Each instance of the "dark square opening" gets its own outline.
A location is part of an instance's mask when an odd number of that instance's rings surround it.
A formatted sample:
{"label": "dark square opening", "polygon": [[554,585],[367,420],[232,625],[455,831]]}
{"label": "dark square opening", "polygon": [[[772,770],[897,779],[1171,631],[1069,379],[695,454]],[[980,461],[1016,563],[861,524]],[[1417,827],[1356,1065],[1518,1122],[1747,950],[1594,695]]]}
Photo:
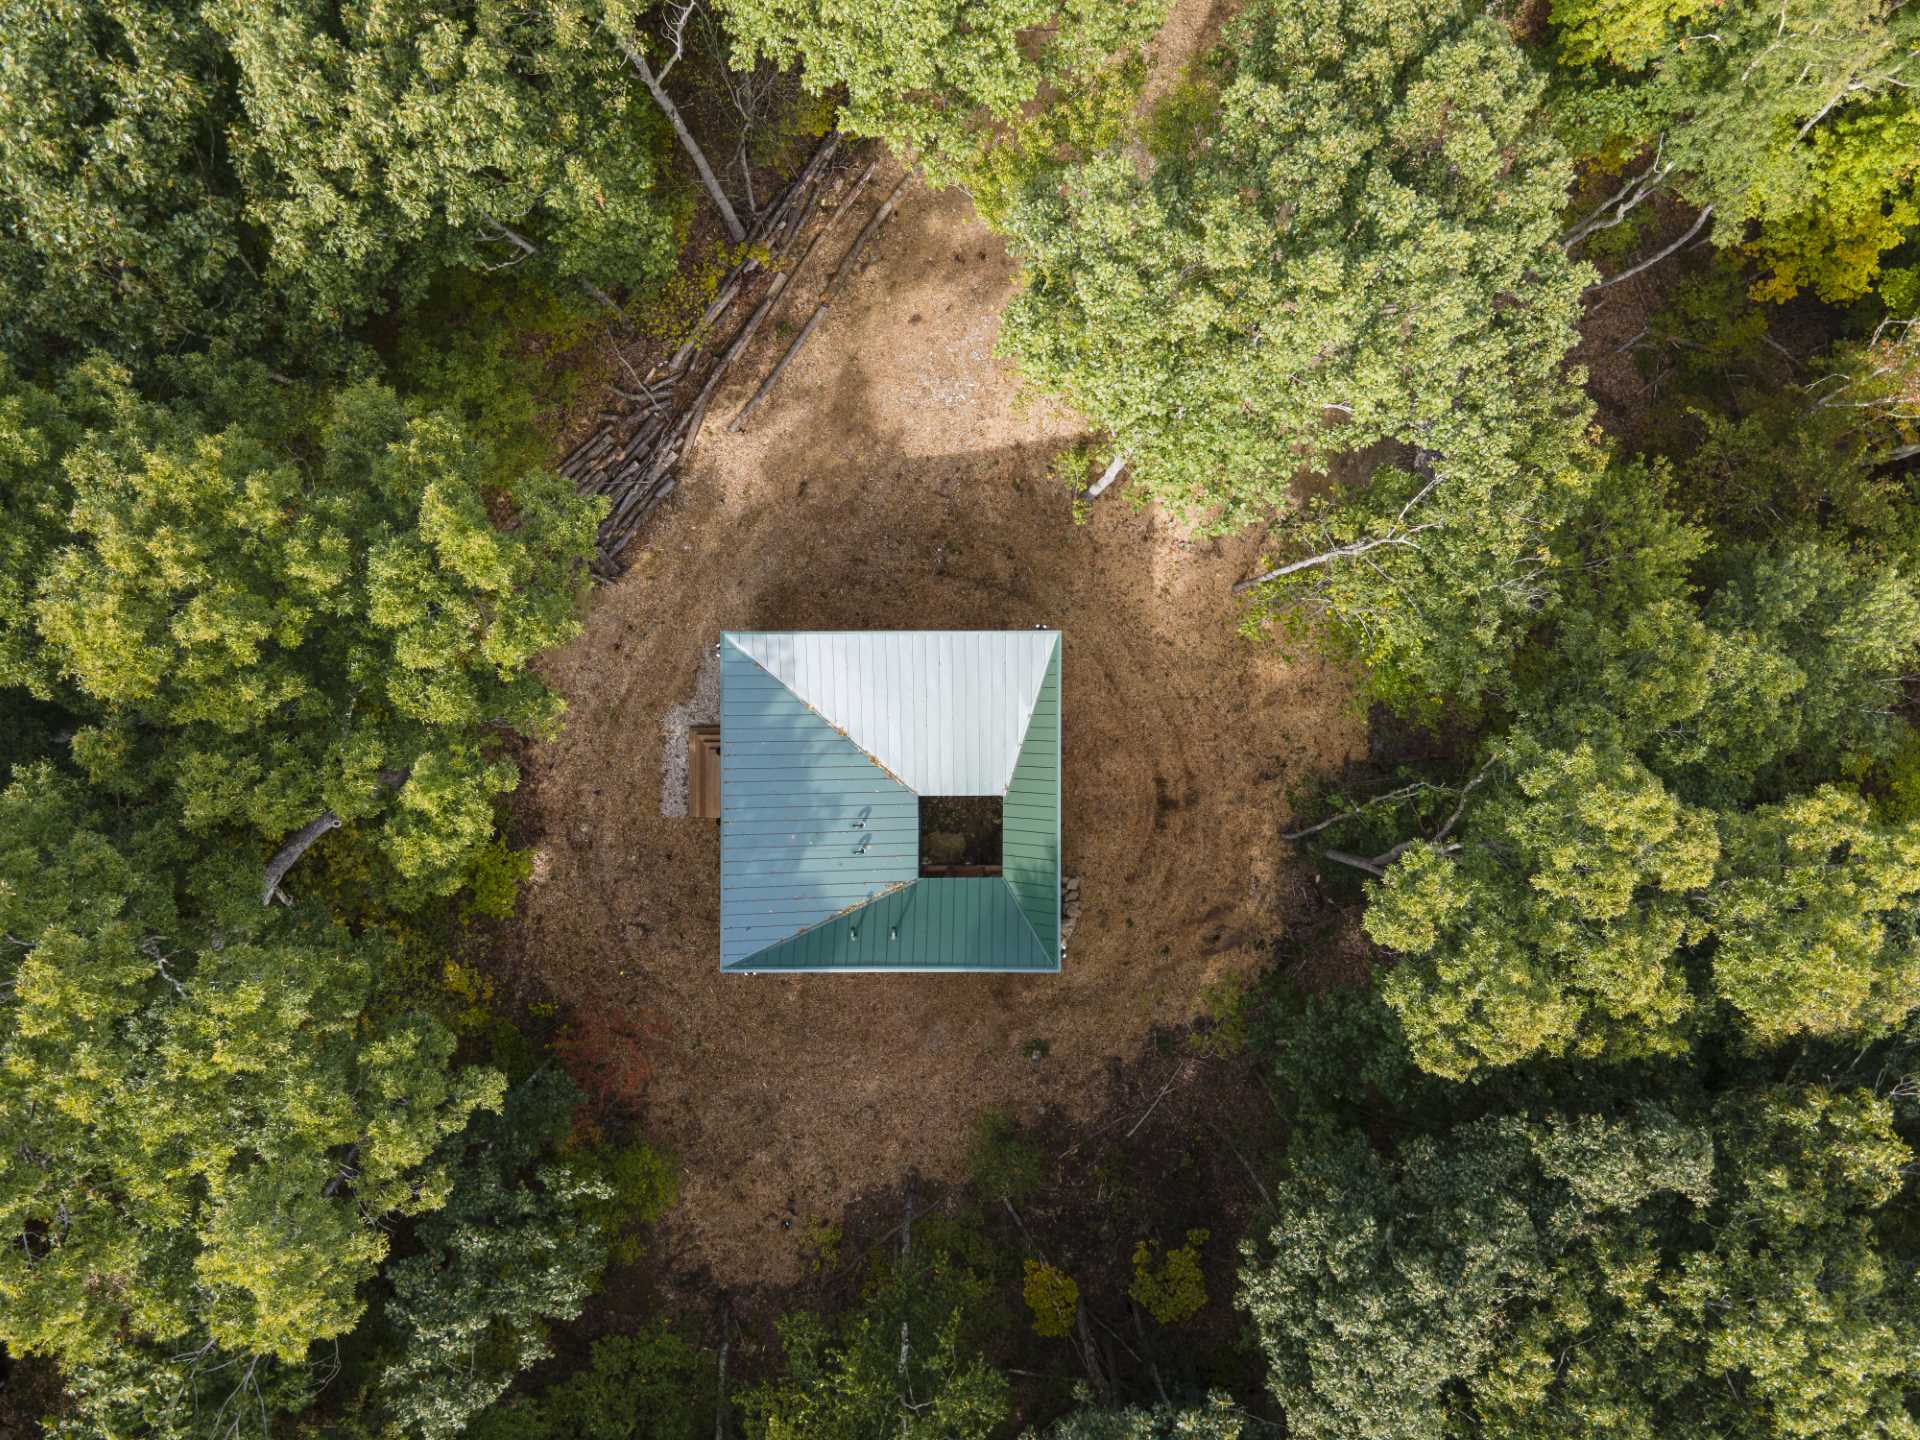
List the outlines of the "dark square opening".
{"label": "dark square opening", "polygon": [[920,796],[919,801],[920,873],[923,877],[1000,875],[1002,862],[1002,797],[990,796]]}

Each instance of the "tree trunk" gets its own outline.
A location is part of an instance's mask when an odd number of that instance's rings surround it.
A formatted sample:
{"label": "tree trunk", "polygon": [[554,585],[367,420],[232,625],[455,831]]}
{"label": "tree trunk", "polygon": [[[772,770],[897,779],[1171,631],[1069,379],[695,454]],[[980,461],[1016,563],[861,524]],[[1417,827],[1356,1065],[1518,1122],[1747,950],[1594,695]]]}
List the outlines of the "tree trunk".
{"label": "tree trunk", "polygon": [[[727,1426],[726,1421],[728,1406],[727,1370],[730,1338],[730,1314],[728,1300],[723,1291],[719,1303],[720,1343],[718,1353],[718,1384],[715,1421],[715,1440],[727,1440]],[[641,1416],[643,1424],[647,1417]]]}
{"label": "tree trunk", "polygon": [[312,844],[325,834],[343,825],[341,818],[329,809],[296,832],[269,861],[265,869],[262,896],[262,907],[270,906],[286,874]]}
{"label": "tree trunk", "polygon": [[701,148],[686,126],[678,109],[656,77],[641,51],[624,37],[616,36],[617,42],[659,107],[669,120],[679,141],[692,160],[703,184],[719,210],[731,238],[737,245],[745,242],[746,232]]}
{"label": "tree trunk", "polygon": [[[296,832],[267,863],[263,879],[262,906],[270,906],[286,875],[311,845],[328,832],[341,826],[344,822],[330,808]],[[410,776],[410,770],[383,769],[375,773],[380,785],[390,789],[403,785]]]}

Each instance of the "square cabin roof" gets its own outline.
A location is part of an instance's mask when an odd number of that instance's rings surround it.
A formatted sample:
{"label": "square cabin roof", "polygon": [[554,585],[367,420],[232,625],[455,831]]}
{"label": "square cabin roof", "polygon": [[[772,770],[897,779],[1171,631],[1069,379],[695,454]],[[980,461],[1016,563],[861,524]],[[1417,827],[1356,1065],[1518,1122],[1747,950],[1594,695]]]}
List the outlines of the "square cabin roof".
{"label": "square cabin roof", "polygon": [[[721,639],[721,968],[726,971],[1058,971],[1060,963],[1060,634],[1054,630],[726,633]],[[921,877],[918,799],[922,796],[1002,796],[1002,874],[982,877]]]}

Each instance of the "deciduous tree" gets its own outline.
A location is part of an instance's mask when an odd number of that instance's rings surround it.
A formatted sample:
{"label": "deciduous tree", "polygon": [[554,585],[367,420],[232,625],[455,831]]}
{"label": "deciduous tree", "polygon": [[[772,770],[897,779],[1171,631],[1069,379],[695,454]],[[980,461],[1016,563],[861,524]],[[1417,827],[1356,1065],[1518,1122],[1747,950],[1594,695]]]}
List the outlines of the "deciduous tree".
{"label": "deciduous tree", "polygon": [[1903,1189],[1911,1152],[1893,1131],[1890,1106],[1866,1092],[1802,1086],[1730,1090],[1716,1100],[1638,1101],[1607,1109],[1498,1114],[1406,1137],[1383,1156],[1356,1130],[1296,1130],[1292,1175],[1280,1186],[1271,1236],[1245,1249],[1241,1302],[1254,1317],[1291,1433],[1314,1437],[1478,1437],[1523,1440],[1575,1433],[1633,1437],[1911,1435],[1901,1337],[1915,1316],[1915,1295],[1876,1220]]}
{"label": "deciduous tree", "polygon": [[94,810],[78,785],[42,765],[24,769],[0,796],[0,995],[0,1302],[0,1340],[103,1378],[130,1352],[174,1355],[178,1384],[233,1361],[229,1376],[303,1363],[311,1344],[347,1334],[365,1309],[364,1288],[388,1250],[383,1219],[428,1211],[444,1202],[451,1176],[434,1149],[478,1108],[498,1104],[501,1080],[490,1071],[452,1068],[453,1036],[431,1018],[370,1008],[388,952],[377,933],[358,937],[308,911],[262,911],[232,878],[241,857],[199,858],[163,820],[115,817]]}
{"label": "deciduous tree", "polygon": [[413,294],[440,265],[502,269],[523,264],[597,286],[641,287],[665,275],[675,255],[674,207],[660,176],[663,126],[620,55],[594,23],[595,5],[582,0],[522,4],[485,0],[399,6],[350,6],[327,0],[273,0],[269,3],[218,3],[207,8],[238,67],[245,122],[234,130],[235,155],[246,184],[248,214],[268,238],[269,279],[326,323],[359,320],[391,286]]}
{"label": "deciduous tree", "polygon": [[1582,278],[1554,242],[1571,164],[1537,117],[1540,82],[1501,24],[1467,7],[1424,7],[1401,0],[1316,0],[1306,5],[1253,4],[1229,33],[1217,114],[1203,138],[1147,166],[1122,145],[1037,177],[1006,223],[1024,266],[1021,291],[1006,313],[1003,343],[1033,383],[1062,397],[1113,437],[1147,495],[1181,512],[1233,529],[1291,508],[1290,488],[1299,471],[1390,439],[1431,456],[1431,472],[1460,476],[1510,468],[1557,398]]}
{"label": "deciduous tree", "polygon": [[34,481],[39,514],[63,509],[63,533],[21,557],[9,583],[33,594],[29,668],[61,678],[93,713],[72,748],[97,783],[121,793],[164,794],[192,830],[239,824],[276,843],[320,814],[378,827],[397,897],[448,892],[462,882],[465,860],[491,835],[493,798],[515,782],[490,737],[507,732],[542,733],[556,721],[561,703],[527,667],[535,653],[574,634],[579,566],[591,543],[594,507],[551,473],[495,474],[486,453],[443,416],[411,414],[391,392],[372,384],[348,388],[308,412],[301,398],[257,373],[205,403],[164,408],[140,400],[123,373],[96,361],[69,382],[87,432],[60,456],[42,443]]}
{"label": "deciduous tree", "polygon": [[188,0],[6,0],[0,14],[0,192],[0,350],[22,365],[38,366],[50,345],[101,345],[129,359],[218,336],[256,338],[264,300],[255,276],[258,242],[249,235],[227,151],[229,128],[237,117],[216,37]]}
{"label": "deciduous tree", "polygon": [[1896,0],[1786,0],[1781,4],[1738,3],[1709,7],[1691,0],[1556,0],[1551,11],[1567,62],[1592,69],[1572,87],[1567,119],[1589,139],[1659,143],[1658,181],[1675,185],[1688,200],[1713,209],[1714,236],[1722,246],[1743,248],[1769,268],[1755,295],[1781,301],[1808,287],[1830,302],[1858,298],[1875,282],[1883,253],[1900,245],[1920,220],[1920,110],[1912,99],[1920,15]]}
{"label": "deciduous tree", "polygon": [[952,180],[979,162],[997,127],[1015,122],[1037,98],[1107,79],[1100,73],[1110,60],[1150,39],[1165,12],[1164,0],[970,0],[958,5],[915,0],[886,7],[826,5],[816,0],[721,0],[721,13],[737,47],[735,63],[744,67],[762,60],[799,71],[804,85],[815,95],[845,87],[840,124],[851,133],[876,136],[916,156],[935,180]]}

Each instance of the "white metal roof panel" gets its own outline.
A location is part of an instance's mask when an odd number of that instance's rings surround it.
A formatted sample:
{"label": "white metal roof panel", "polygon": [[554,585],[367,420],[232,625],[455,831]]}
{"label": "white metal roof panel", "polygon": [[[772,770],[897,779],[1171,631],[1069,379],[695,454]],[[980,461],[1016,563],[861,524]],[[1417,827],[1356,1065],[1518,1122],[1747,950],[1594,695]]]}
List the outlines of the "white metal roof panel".
{"label": "white metal roof panel", "polygon": [[1003,795],[1007,787],[1058,640],[1057,631],[945,631],[730,633],[726,638],[918,795]]}

